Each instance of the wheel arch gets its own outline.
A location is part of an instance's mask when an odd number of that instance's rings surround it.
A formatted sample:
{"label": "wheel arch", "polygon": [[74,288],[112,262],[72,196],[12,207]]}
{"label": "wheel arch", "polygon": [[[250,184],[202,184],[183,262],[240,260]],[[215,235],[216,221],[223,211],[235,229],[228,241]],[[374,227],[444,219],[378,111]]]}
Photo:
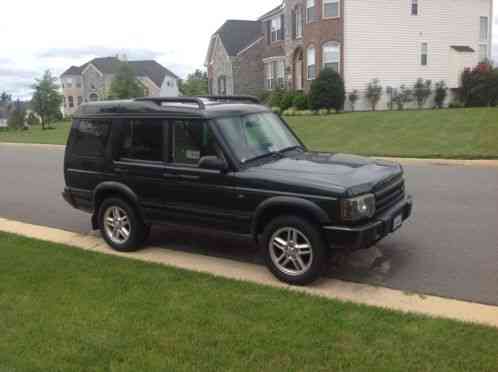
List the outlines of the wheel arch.
{"label": "wheel arch", "polygon": [[93,195],[93,200],[94,212],[92,216],[92,226],[94,229],[98,229],[98,223],[99,225],[98,216],[100,207],[102,203],[106,198],[110,197],[114,197],[121,198],[130,203],[137,212],[141,219],[144,220],[144,215],[142,210],[139,204],[139,199],[137,195],[133,191],[133,190],[126,185],[118,182],[105,182],[98,185],[95,189]]}
{"label": "wheel arch", "polygon": [[293,215],[305,218],[311,222],[315,223],[321,226],[330,222],[330,218],[326,212],[321,207],[309,200],[295,197],[276,197],[264,201],[257,209],[255,213],[252,225],[252,235],[255,241],[258,242],[258,237],[263,231],[268,222],[277,217],[283,215]]}

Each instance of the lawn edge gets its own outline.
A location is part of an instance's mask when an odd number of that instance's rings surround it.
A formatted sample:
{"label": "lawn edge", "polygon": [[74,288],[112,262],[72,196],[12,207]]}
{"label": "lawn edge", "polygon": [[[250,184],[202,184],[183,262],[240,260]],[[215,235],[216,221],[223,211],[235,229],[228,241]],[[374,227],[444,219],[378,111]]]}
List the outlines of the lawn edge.
{"label": "lawn edge", "polygon": [[289,286],[275,280],[265,268],[254,264],[237,262],[232,260],[176,251],[162,248],[149,247],[140,252],[125,254],[110,250],[104,242],[97,235],[86,235],[0,218],[0,231],[98,253],[120,257],[214,275],[218,277],[248,282],[271,287],[282,288],[297,292],[321,297],[407,313],[417,314],[437,318],[443,318],[498,328],[498,306],[487,305],[426,295],[412,294],[397,290],[363,284],[354,283],[333,279],[323,279],[313,286],[305,287],[295,287]]}
{"label": "lawn edge", "polygon": [[[374,155],[358,155],[375,159],[398,162],[404,164],[434,165],[451,166],[487,167],[498,167],[498,157],[480,158],[476,157],[460,158],[440,158],[436,156],[432,157],[415,157],[386,156],[373,154]],[[13,142],[0,142],[0,146],[13,147],[24,147],[39,148],[51,150],[57,150],[64,151],[66,146],[64,145],[52,144]]]}

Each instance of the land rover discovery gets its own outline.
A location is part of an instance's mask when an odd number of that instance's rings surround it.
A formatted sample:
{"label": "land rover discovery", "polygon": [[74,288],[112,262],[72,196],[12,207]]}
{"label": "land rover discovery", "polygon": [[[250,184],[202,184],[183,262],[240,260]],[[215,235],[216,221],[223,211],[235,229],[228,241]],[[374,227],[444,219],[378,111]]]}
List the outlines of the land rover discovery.
{"label": "land rover discovery", "polygon": [[401,227],[412,211],[412,199],[405,194],[403,170],[399,164],[349,155],[309,151],[285,121],[253,97],[182,97],[178,98],[147,98],[123,101],[96,102],[82,105],[75,115],[67,145],[64,164],[65,184],[64,199],[74,207],[92,214],[91,222],[94,229],[100,229],[102,236],[113,249],[126,253],[139,249],[147,239],[151,225],[165,223],[205,227],[249,236],[260,245],[268,267],[277,278],[290,284],[303,285],[310,283],[320,276],[327,265],[330,252],[336,249],[356,250],[368,248]]}

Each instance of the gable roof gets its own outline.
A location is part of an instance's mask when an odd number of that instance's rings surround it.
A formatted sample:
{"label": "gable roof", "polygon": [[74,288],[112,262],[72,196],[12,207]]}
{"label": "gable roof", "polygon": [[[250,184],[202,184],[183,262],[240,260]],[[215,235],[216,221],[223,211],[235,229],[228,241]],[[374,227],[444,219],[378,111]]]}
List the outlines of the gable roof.
{"label": "gable roof", "polygon": [[279,13],[279,12],[283,10],[284,6],[283,1],[280,5],[274,8],[260,17],[258,20],[260,20],[260,21],[264,19]]}
{"label": "gable roof", "polygon": [[[148,77],[160,88],[165,78],[167,75],[177,80],[181,79],[175,74],[154,60],[142,60],[140,61],[128,61],[129,65],[133,68],[137,77]],[[102,58],[96,58],[79,67],[75,66],[72,66],[61,75],[61,77],[71,75],[80,75],[85,69],[90,64],[96,67],[102,74],[115,74],[118,70],[122,62],[116,57],[104,57]]]}
{"label": "gable roof", "polygon": [[229,56],[234,56],[250,44],[257,40],[261,36],[262,32],[261,23],[258,21],[236,20],[227,20],[216,33],[220,38]]}

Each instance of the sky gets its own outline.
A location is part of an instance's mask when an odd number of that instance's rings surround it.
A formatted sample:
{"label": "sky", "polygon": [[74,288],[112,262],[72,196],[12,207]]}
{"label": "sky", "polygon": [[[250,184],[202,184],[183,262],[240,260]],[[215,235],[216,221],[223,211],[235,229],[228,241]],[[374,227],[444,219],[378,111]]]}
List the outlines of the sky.
{"label": "sky", "polygon": [[[281,0],[216,0],[174,1],[142,0],[138,1],[120,0],[87,0],[83,2],[71,2],[59,0],[3,0],[0,21],[0,91],[7,91],[17,98],[26,99],[30,97],[32,83],[48,69],[57,77],[71,65],[81,65],[95,57],[111,56],[125,53],[129,59],[154,59],[183,78],[198,68],[202,68],[211,35],[228,19],[255,19],[279,4]],[[498,4],[495,3],[493,49],[495,59],[498,63]]]}

